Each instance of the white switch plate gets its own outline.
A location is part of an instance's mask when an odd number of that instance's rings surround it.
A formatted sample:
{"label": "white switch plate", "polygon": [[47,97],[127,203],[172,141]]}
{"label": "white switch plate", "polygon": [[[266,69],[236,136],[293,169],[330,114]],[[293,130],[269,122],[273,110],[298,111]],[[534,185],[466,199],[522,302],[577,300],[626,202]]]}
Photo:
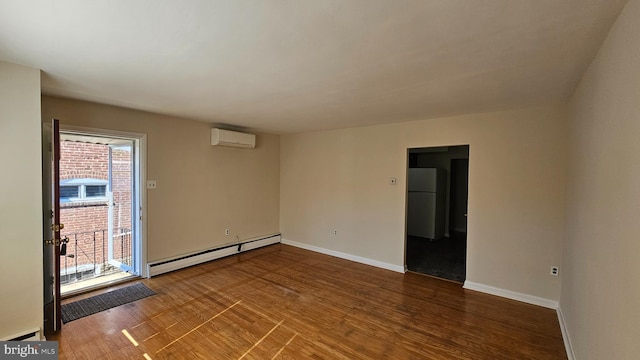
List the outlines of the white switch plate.
{"label": "white switch plate", "polygon": [[156,180],[147,180],[147,184],[146,185],[147,189],[156,189],[157,187],[157,185]]}
{"label": "white switch plate", "polygon": [[397,183],[397,178],[395,177],[391,177],[390,180],[390,184],[392,185],[396,185]]}

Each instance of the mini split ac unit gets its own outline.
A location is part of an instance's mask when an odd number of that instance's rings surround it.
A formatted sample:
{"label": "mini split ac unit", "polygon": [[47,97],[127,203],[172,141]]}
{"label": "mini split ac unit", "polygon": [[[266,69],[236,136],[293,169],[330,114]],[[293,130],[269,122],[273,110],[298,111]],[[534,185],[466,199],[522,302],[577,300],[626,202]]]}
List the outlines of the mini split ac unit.
{"label": "mini split ac unit", "polygon": [[223,146],[245,148],[255,148],[255,134],[245,133],[227,130],[216,128],[211,128],[211,145],[218,146]]}

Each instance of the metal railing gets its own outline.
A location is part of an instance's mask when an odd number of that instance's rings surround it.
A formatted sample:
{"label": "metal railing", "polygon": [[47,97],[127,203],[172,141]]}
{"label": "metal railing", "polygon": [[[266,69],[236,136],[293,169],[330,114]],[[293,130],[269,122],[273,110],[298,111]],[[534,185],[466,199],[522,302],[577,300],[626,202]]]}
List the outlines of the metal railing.
{"label": "metal railing", "polygon": [[118,265],[132,266],[132,234],[131,229],[123,228],[115,228],[113,232],[112,255],[110,259],[109,255],[108,230],[106,229],[66,234],[61,235],[69,238],[67,245],[67,254],[60,257],[61,270],[60,271],[60,279],[62,284],[89,279],[98,276],[107,275],[117,273],[122,271]]}

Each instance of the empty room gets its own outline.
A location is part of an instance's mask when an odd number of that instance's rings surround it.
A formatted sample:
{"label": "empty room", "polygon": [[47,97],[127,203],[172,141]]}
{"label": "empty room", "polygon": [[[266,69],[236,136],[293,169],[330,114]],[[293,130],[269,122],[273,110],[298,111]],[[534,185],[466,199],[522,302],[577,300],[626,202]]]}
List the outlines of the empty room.
{"label": "empty room", "polygon": [[264,1],[198,0],[84,1],[0,0],[0,158],[1,164],[0,339],[7,358],[29,351],[61,359],[636,359],[640,354],[640,221],[640,167],[634,157],[640,150],[640,0],[501,0],[481,1],[422,0]]}

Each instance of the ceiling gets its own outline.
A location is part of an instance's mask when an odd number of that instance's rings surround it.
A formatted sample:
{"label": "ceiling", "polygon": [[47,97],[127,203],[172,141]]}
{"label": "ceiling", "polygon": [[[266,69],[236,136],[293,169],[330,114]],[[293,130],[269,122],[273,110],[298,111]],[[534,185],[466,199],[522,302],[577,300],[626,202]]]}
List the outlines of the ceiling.
{"label": "ceiling", "polygon": [[441,116],[564,102],[569,98],[627,0],[264,0],[57,0],[0,0],[0,60],[42,69],[42,93],[87,100],[204,121],[278,133],[289,133],[406,121]]}

